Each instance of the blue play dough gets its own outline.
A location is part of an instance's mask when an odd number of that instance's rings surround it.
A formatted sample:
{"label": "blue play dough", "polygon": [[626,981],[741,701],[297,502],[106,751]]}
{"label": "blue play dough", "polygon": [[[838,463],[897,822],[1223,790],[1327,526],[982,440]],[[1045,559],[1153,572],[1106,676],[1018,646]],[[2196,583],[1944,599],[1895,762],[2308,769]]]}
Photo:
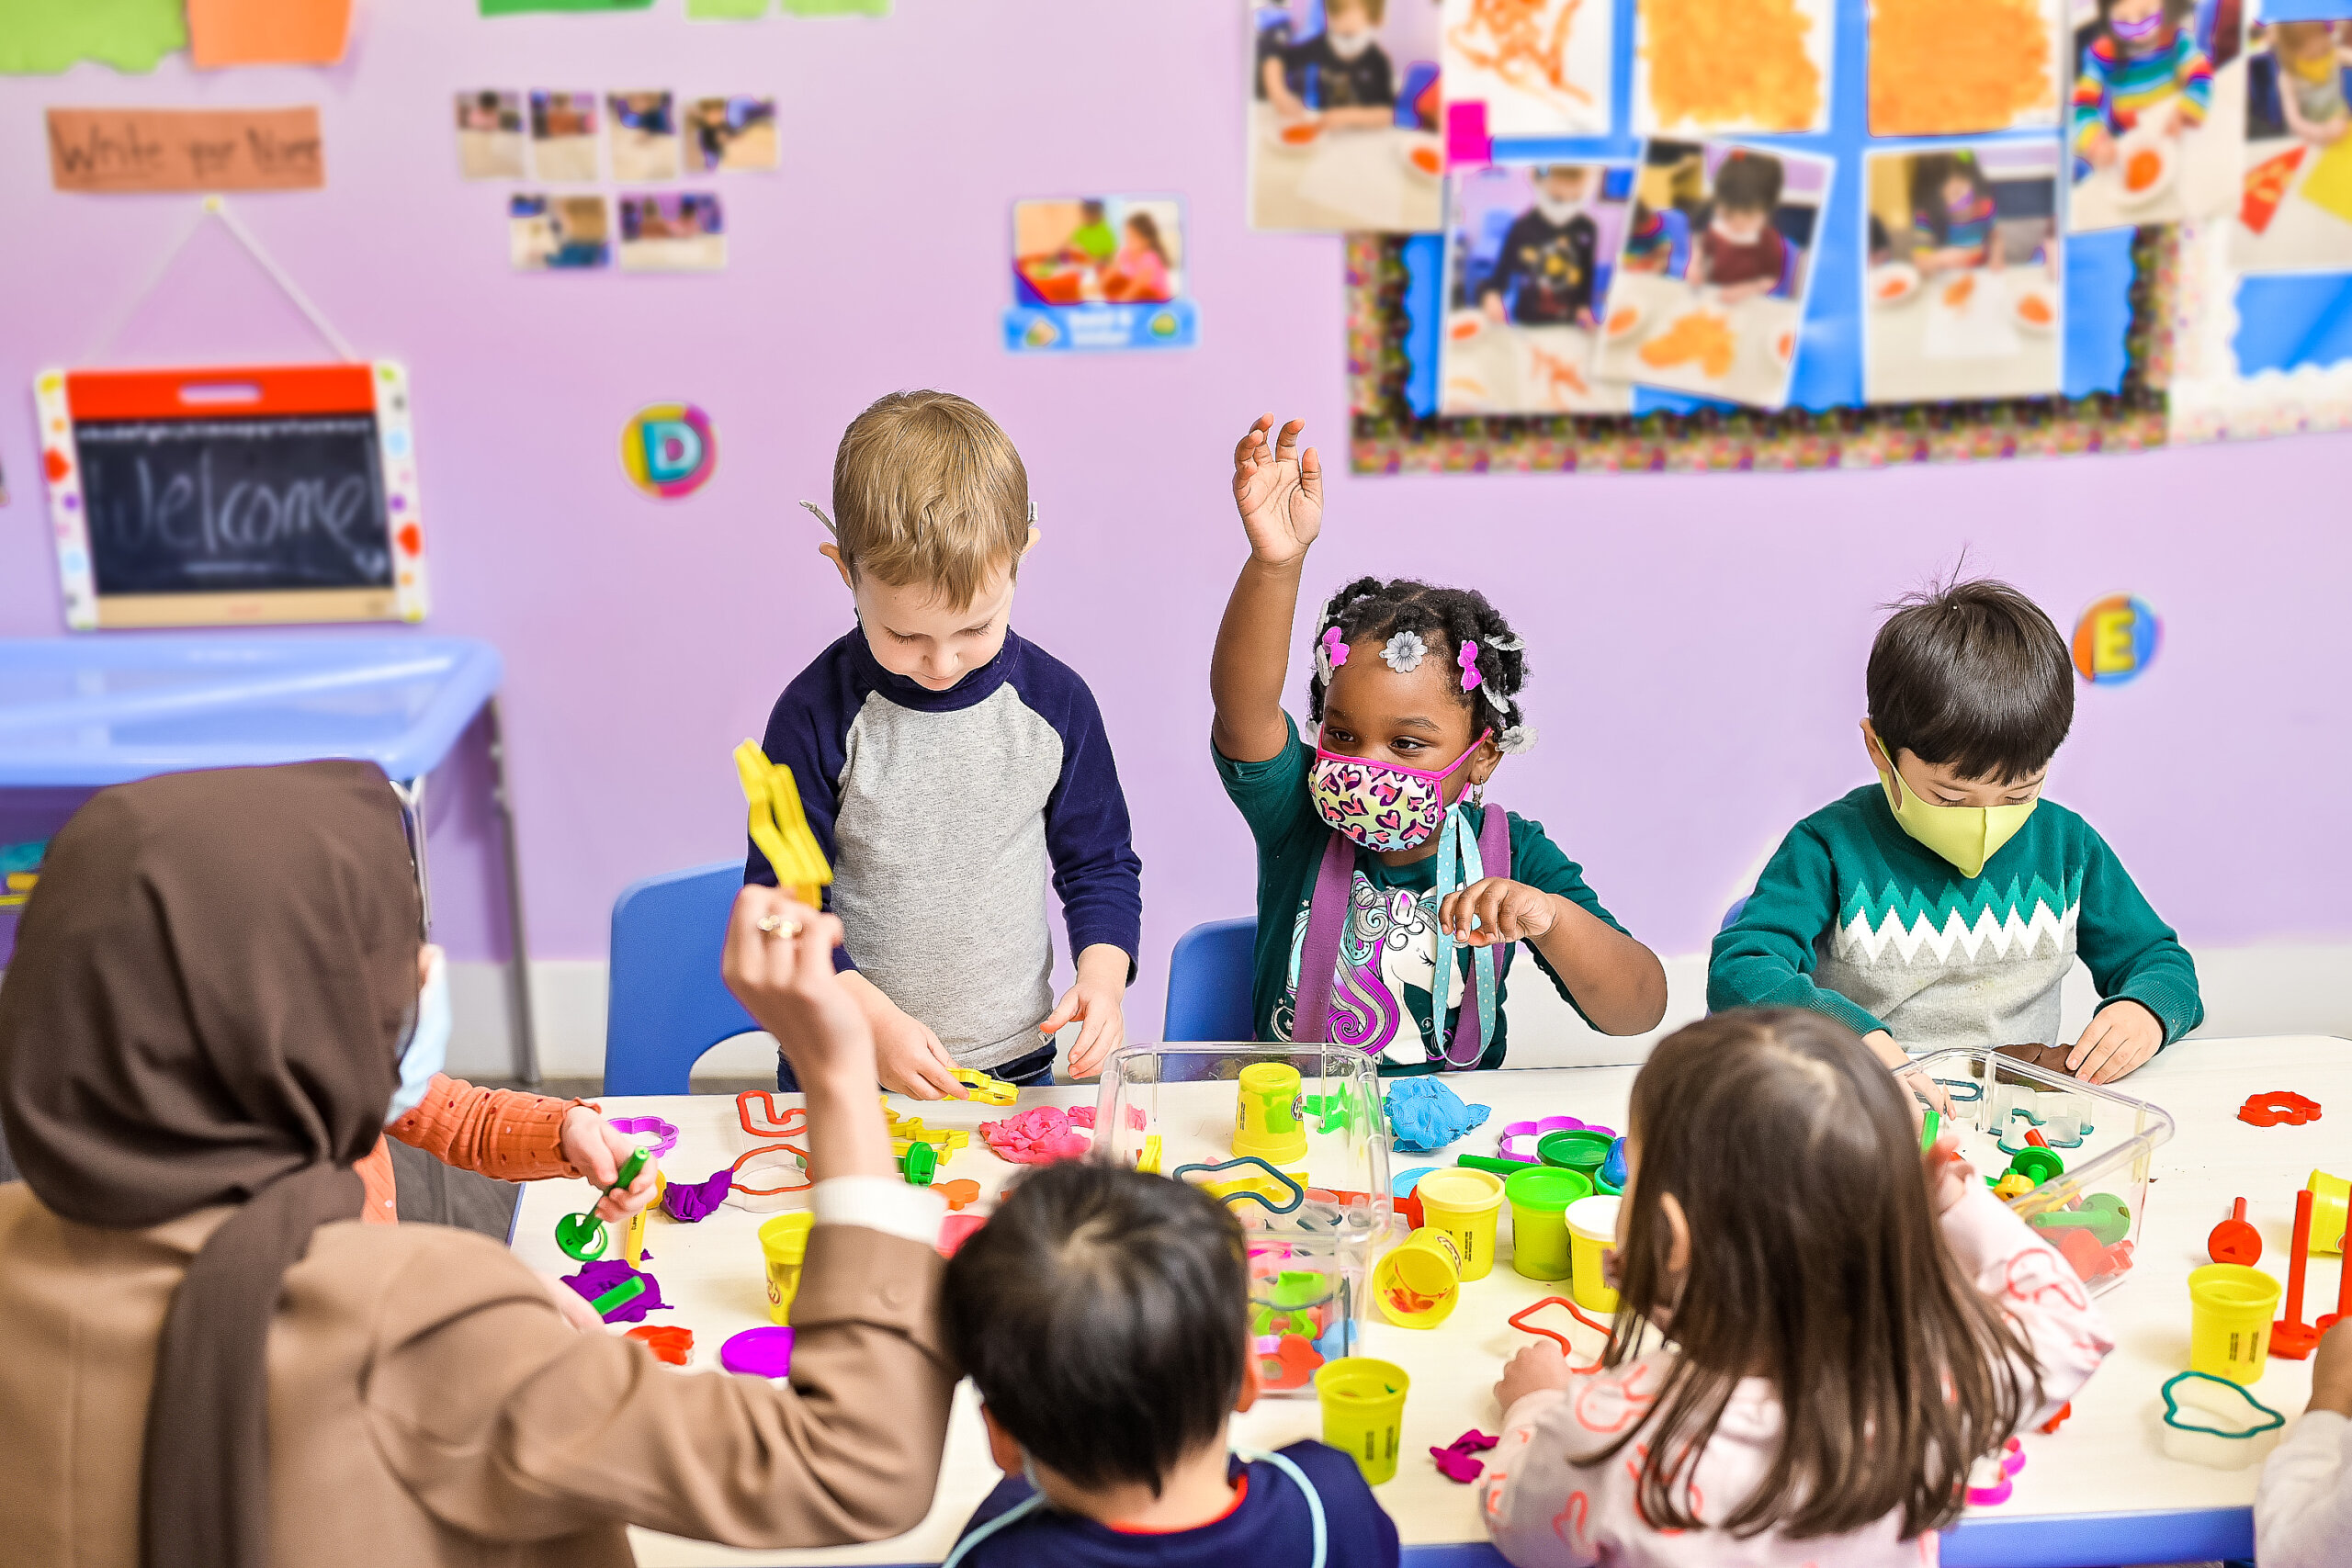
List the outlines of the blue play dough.
{"label": "blue play dough", "polygon": [[1625,1138],[1620,1136],[1613,1141],[1598,1174],[1601,1182],[1622,1190],[1625,1186],[1628,1173],[1625,1152]]}
{"label": "blue play dough", "polygon": [[1450,1088],[1434,1077],[1417,1077],[1392,1081],[1386,1095],[1386,1109],[1395,1147],[1408,1153],[1429,1153],[1446,1146],[1487,1120],[1492,1111],[1490,1106],[1466,1104]]}

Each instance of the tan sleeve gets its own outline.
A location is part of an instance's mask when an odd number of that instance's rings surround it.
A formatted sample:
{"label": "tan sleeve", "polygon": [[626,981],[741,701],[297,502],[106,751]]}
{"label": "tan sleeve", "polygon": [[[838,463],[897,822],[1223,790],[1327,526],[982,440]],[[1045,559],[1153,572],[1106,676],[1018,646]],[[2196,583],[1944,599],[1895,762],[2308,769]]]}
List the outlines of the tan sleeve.
{"label": "tan sleeve", "polygon": [[[754,1378],[665,1367],[634,1340],[568,1328],[535,1277],[492,1243],[447,1232],[496,1256],[419,1258],[390,1288],[365,1394],[369,1426],[388,1463],[428,1510],[453,1527],[492,1540],[540,1540],[571,1534],[597,1520],[620,1520],[685,1537],[765,1549],[850,1543],[901,1534],[923,1518],[935,1488],[955,1375],[936,1338],[935,1305],[943,1262],[930,1247],[856,1227],[825,1225],[813,1232],[796,1309],[795,1360],[788,1388]],[[697,1364],[715,1364],[718,1344],[696,1342]],[[438,1310],[395,1304],[410,1296],[439,1298]]]}

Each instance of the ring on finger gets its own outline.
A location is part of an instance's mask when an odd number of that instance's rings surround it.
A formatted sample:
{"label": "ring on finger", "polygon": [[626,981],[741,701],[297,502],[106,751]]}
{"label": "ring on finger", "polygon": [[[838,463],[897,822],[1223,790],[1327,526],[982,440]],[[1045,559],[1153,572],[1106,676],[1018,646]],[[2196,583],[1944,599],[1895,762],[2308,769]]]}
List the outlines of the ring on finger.
{"label": "ring on finger", "polygon": [[803,929],[801,922],[775,914],[763,916],[758,921],[756,928],[763,935],[770,937],[797,937]]}

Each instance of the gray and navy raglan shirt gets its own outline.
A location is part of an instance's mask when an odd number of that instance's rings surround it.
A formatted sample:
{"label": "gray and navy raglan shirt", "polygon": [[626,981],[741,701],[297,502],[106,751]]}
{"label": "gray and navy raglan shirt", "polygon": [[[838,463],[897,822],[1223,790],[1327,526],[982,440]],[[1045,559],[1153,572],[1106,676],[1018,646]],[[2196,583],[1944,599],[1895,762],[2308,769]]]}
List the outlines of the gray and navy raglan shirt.
{"label": "gray and navy raglan shirt", "polygon": [[[1140,942],[1140,862],[1131,844],[1129,817],[1096,702],[1075,671],[1010,630],[998,656],[943,692],[887,671],[875,660],[862,630],[854,629],[825,650],[786,687],[773,710],[763,744],[769,760],[791,768],[811,829],[835,874],[826,904],[845,928],[836,968],[856,968],[905,1012],[932,1028],[958,1065],[981,1070],[1012,1061],[1044,1045],[1037,1025],[1051,1011],[1053,952],[1044,896],[1048,875],[1062,902],[1072,955],[1102,942],[1128,953],[1130,981]],[[776,876],[756,846],[749,853],[745,879],[773,886]]]}
{"label": "gray and navy raglan shirt", "polygon": [[1909,837],[1895,821],[1880,784],[1859,788],[1798,823],[1770,860],[1737,917],[1714,938],[1707,981],[1710,1010],[1744,1006],[1801,1006],[1838,1019],[1861,1034],[1883,1027],[1915,1054],[1942,1048],[2070,1043],[2059,1037],[2061,983],[2078,957],[2086,964],[2102,1001],[2132,998],[2156,1017],[2166,1045],[2201,1022],[2203,1011],[2193,960],[2100,836],[2080,816],[2046,798],[1972,879]]}

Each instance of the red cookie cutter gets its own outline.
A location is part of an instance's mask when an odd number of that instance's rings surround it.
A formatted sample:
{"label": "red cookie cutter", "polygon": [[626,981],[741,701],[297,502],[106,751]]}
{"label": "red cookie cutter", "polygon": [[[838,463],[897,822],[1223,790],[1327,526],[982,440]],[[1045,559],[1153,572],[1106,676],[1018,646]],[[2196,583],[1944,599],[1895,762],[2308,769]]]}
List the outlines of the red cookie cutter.
{"label": "red cookie cutter", "polygon": [[2248,1096],[2238,1112],[2238,1119],[2250,1124],[2264,1127],[2274,1127],[2282,1123],[2299,1125],[2319,1120],[2323,1111],[2320,1103],[2292,1090],[2279,1090]]}
{"label": "red cookie cutter", "polygon": [[799,1185],[762,1190],[747,1188],[738,1181],[731,1184],[731,1190],[751,1197],[769,1197],[784,1195],[808,1190],[815,1184],[806,1170],[807,1151],[792,1145],[780,1143],[754,1147],[739,1157],[730,1168],[730,1173],[739,1173],[745,1164],[758,1156],[783,1150],[798,1156],[802,1163]]}
{"label": "red cookie cutter", "polygon": [[1550,1296],[1537,1301],[1506,1320],[1510,1325],[1521,1331],[1552,1339],[1559,1346],[1564,1357],[1571,1359],[1570,1372],[1584,1373],[1598,1371],[1602,1363],[1598,1356],[1589,1366],[1579,1367],[1573,1365],[1574,1347],[1563,1334],[1522,1321],[1547,1306],[1557,1305],[1567,1311],[1577,1321],[1606,1337],[1611,1333],[1609,1327],[1593,1320],[1566,1297]]}
{"label": "red cookie cutter", "polygon": [[[804,1134],[808,1132],[807,1113],[804,1106],[786,1107],[780,1113],[775,1106],[771,1093],[763,1090],[748,1090],[738,1094],[739,1121],[746,1134],[758,1138],[780,1138]],[[765,1125],[755,1125],[752,1117],[752,1103],[755,1100],[759,1104]],[[798,1125],[793,1124],[792,1119],[797,1117]]]}

